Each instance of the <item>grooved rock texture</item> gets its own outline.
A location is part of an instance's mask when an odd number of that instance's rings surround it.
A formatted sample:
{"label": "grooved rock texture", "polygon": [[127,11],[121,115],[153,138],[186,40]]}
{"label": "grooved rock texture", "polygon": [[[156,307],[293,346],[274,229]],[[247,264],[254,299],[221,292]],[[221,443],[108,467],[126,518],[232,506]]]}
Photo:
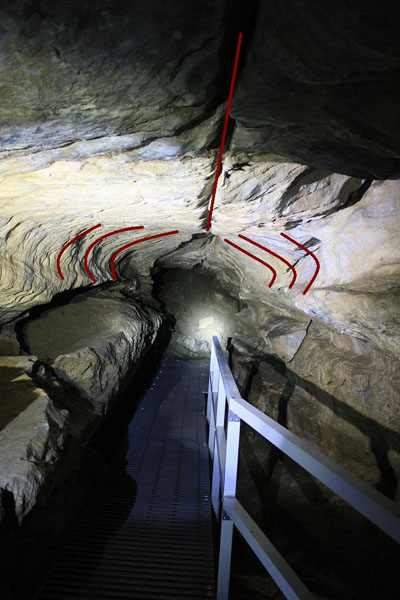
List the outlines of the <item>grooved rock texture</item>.
{"label": "grooved rock texture", "polygon": [[216,97],[222,92],[218,57],[225,28],[225,1],[205,2],[188,10],[186,3],[169,0],[162,3],[155,0],[146,3],[102,0],[96,3],[74,1],[66,3],[61,2],[21,0],[1,8],[1,44],[2,60],[1,75],[3,104],[0,122],[0,131],[3,156],[66,146],[77,141],[111,137],[118,150],[148,145],[156,138],[158,147],[167,144],[167,139],[209,119],[208,132],[203,128],[203,148],[208,136],[215,136],[215,125],[212,121]]}
{"label": "grooved rock texture", "polygon": [[[389,496],[396,499],[400,469],[399,386],[400,333],[399,284],[400,135],[398,113],[400,102],[400,4],[396,1],[246,2],[220,0],[191,3],[180,0],[160,2],[18,0],[0,3],[0,348],[7,355],[25,351],[37,356],[34,386],[23,372],[6,372],[6,385],[28,390],[21,404],[8,404],[5,429],[26,425],[38,405],[39,463],[63,450],[63,430],[88,441],[101,417],[112,405],[130,370],[151,345],[162,321],[155,298],[173,307],[178,319],[169,351],[197,357],[205,354],[210,332],[221,320],[221,337],[227,342],[244,396]],[[210,232],[206,227],[238,31],[243,31],[243,44]],[[250,439],[246,443],[256,462],[267,466],[286,507],[301,494],[284,470],[272,476],[277,460]],[[119,253],[114,266],[120,283],[113,282],[110,259],[118,249],[134,240],[169,232],[174,234],[138,243]],[[166,269],[182,269],[174,289],[161,288]],[[100,236],[135,225],[143,229],[118,233],[89,248]],[[56,265],[61,249],[76,236],[97,225],[96,229],[69,245]],[[217,286],[205,292],[201,277],[211,275]],[[207,314],[195,315],[200,302],[212,298]],[[231,244],[241,245],[269,267],[241,252]],[[339,583],[327,597],[342,599]],[[347,597],[367,600],[366,587],[360,597],[354,590]],[[315,257],[304,251],[282,233],[306,247]],[[319,272],[311,288],[304,294],[315,274],[318,260]],[[48,413],[56,412],[47,433]],[[34,391],[40,383],[50,396]],[[277,279],[269,288],[273,269]]]}

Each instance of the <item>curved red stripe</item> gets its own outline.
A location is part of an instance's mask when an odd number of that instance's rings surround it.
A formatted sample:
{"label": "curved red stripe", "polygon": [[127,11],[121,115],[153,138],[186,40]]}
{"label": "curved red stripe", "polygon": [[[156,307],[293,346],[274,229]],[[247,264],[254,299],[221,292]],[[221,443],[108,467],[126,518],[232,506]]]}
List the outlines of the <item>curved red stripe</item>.
{"label": "curved red stripe", "polygon": [[318,274],[320,269],[320,265],[319,261],[312,251],[308,249],[303,245],[292,238],[286,234],[281,232],[280,235],[287,239],[299,247],[303,250],[313,258],[316,264],[316,269],[314,274],[312,278],[307,286],[303,292],[303,295],[305,295],[315,280]]}
{"label": "curved red stripe", "polygon": [[71,240],[62,248],[57,257],[57,267],[58,273],[61,279],[64,280],[64,277],[61,270],[60,263],[61,257],[65,250],[76,241],[82,237],[95,229],[102,226],[100,225],[102,224],[97,224],[97,225],[90,228],[84,231],[80,234],[75,237]]}
{"label": "curved red stripe", "polygon": [[235,244],[227,239],[224,239],[224,241],[255,260],[268,268],[272,271],[273,275],[272,279],[268,287],[271,288],[273,284],[275,281],[277,275],[276,271],[272,266],[265,262],[260,259],[254,255],[250,253],[241,247]]}
{"label": "curved red stripe", "polygon": [[170,235],[179,233],[179,230],[174,230],[169,232],[158,234],[139,239],[129,243],[123,246],[116,251],[111,258],[110,265],[113,278],[116,282],[117,278],[114,265],[117,257],[121,252],[127,248],[139,243],[150,240]]}
{"label": "curved red stripe", "polygon": [[238,234],[238,238],[239,237],[245,240],[263,250],[267,252],[273,256],[277,258],[283,262],[291,269],[293,273],[293,277],[291,282],[289,285],[289,289],[291,289],[296,281],[297,275],[295,268],[285,259],[278,254],[256,242],[252,240],[241,234]]}
{"label": "curved red stripe", "polygon": [[94,246],[104,239],[111,236],[122,232],[135,230],[144,228],[142,226],[135,226],[131,227],[124,228],[110,232],[98,238],[90,245],[86,251],[84,259],[84,265],[86,272],[95,284],[97,281],[92,274],[88,266],[88,257],[90,252]]}

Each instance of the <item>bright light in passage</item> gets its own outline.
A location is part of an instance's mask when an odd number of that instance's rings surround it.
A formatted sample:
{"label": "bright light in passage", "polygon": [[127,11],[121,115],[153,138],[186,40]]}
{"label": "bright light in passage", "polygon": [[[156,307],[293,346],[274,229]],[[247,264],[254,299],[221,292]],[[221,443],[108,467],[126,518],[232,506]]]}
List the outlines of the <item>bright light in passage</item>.
{"label": "bright light in passage", "polygon": [[225,325],[222,320],[212,316],[208,316],[200,319],[198,323],[198,328],[202,336],[206,339],[210,340],[213,335],[216,335],[220,337],[224,335]]}

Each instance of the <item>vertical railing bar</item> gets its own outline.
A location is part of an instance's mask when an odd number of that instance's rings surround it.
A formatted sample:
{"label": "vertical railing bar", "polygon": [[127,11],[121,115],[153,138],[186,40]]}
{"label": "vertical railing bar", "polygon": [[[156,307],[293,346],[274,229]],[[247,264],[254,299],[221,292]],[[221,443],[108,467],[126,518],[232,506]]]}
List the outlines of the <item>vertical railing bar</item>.
{"label": "vertical railing bar", "polygon": [[212,394],[211,373],[212,375],[211,369],[210,372],[208,383],[207,403],[207,422],[210,423],[211,414]]}
{"label": "vertical railing bar", "polygon": [[223,380],[220,375],[218,382],[217,400],[216,423],[216,427],[224,427],[225,419],[226,401],[226,397]]}
{"label": "vertical railing bar", "polygon": [[219,466],[220,462],[219,455],[218,439],[215,436],[214,451],[213,457],[214,456],[212,476],[212,480],[211,495],[212,503],[215,515],[218,521],[220,516],[220,497],[221,479],[221,475]]}
{"label": "vertical railing bar", "polygon": [[221,524],[221,530],[218,569],[217,586],[217,600],[228,600],[229,598],[231,563],[232,547],[233,535],[233,521],[224,512]]}
{"label": "vertical railing bar", "polygon": [[236,497],[236,492],[238,467],[240,439],[240,427],[241,423],[240,419],[233,411],[229,410],[228,416],[226,451],[225,475],[223,488],[224,490],[224,497],[227,496]]}
{"label": "vertical railing bar", "polygon": [[212,459],[214,459],[214,451],[215,429],[216,428],[215,421],[215,414],[214,405],[211,397],[210,416],[209,431],[208,446],[210,454]]}
{"label": "vertical railing bar", "polygon": [[208,396],[208,401],[209,425],[209,433],[208,446],[211,457],[214,458],[215,437],[216,423],[216,413],[214,405],[214,393],[217,389],[215,383],[219,378],[220,375],[219,370],[219,362],[216,353],[214,340],[212,340],[211,346],[210,369],[209,391]]}

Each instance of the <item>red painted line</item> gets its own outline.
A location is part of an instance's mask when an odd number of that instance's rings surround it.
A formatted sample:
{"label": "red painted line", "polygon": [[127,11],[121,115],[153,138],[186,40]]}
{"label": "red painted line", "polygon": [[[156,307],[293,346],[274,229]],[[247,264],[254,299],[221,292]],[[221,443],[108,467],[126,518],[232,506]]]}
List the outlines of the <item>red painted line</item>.
{"label": "red painted line", "polygon": [[241,234],[238,234],[238,238],[239,237],[245,240],[263,250],[267,252],[273,256],[277,258],[286,264],[291,270],[293,274],[293,277],[291,282],[289,286],[289,289],[291,289],[296,281],[297,275],[295,268],[285,259],[283,257],[269,249],[252,240]]}
{"label": "red painted line", "polygon": [[121,252],[127,248],[140,243],[146,241],[171,235],[179,233],[179,230],[174,230],[169,232],[158,234],[139,239],[129,243],[123,246],[116,251],[111,258],[110,265],[113,278],[116,282],[117,276],[115,270],[115,261],[117,257]]}
{"label": "red painted line", "polygon": [[64,277],[61,270],[60,263],[61,257],[65,250],[76,241],[90,232],[99,227],[101,227],[101,224],[97,224],[97,225],[90,228],[84,231],[75,237],[71,240],[62,248],[57,257],[57,267],[58,273],[61,279],[64,280]]}
{"label": "red painted line", "polygon": [[282,236],[293,243],[299,247],[303,250],[313,258],[316,264],[316,269],[314,274],[311,280],[308,285],[303,292],[303,295],[305,295],[312,285],[316,278],[318,274],[320,269],[320,265],[319,261],[312,251],[306,248],[306,247],[287,235],[287,234],[281,232],[280,235]]}
{"label": "red painted line", "polygon": [[211,227],[211,223],[218,181],[222,159],[223,152],[229,117],[230,109],[232,100],[233,92],[237,69],[239,58],[240,51],[242,40],[242,33],[239,33],[239,37],[238,39],[235,59],[229,94],[228,103],[225,118],[220,148],[218,157],[217,166],[214,182],[212,197],[209,213],[206,231],[209,231]]}
{"label": "red painted line", "polygon": [[268,287],[271,288],[273,284],[275,281],[277,274],[275,269],[270,265],[249,252],[237,245],[227,239],[224,239],[224,241],[240,251],[268,268],[272,271],[273,275],[271,282],[270,282]]}
{"label": "red painted line", "polygon": [[88,266],[88,257],[90,252],[94,246],[104,239],[114,235],[122,232],[135,230],[142,229],[144,226],[135,226],[131,227],[124,228],[110,232],[98,238],[90,245],[86,251],[84,259],[84,265],[86,272],[95,284],[97,281],[91,272]]}

